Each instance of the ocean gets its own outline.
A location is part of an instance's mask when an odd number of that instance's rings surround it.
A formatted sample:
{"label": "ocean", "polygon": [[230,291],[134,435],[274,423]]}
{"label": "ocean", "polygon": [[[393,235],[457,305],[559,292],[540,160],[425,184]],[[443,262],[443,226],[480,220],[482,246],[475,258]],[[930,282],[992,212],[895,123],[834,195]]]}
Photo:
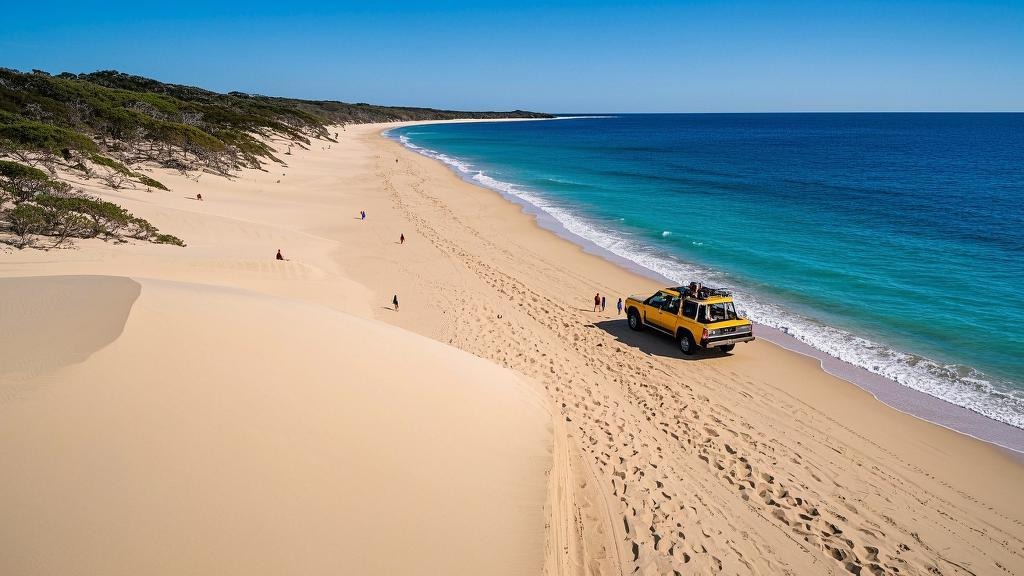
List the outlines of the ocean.
{"label": "ocean", "polygon": [[388,134],[418,152],[447,163],[464,178],[524,202],[560,226],[563,233],[678,283],[697,281],[734,290],[738,307],[757,323],[776,328],[830,356],[911,388],[1018,428],[1024,424],[1024,114],[636,114],[526,122],[421,125],[391,130]]}

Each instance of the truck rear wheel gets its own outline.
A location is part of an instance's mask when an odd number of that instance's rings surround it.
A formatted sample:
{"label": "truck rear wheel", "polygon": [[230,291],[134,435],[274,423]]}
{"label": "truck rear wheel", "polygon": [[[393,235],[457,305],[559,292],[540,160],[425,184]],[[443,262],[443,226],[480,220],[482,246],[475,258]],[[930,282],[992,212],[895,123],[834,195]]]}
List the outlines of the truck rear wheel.
{"label": "truck rear wheel", "polygon": [[718,347],[720,350],[726,353],[731,352],[735,348],[735,344],[729,344]]}
{"label": "truck rear wheel", "polygon": [[686,330],[682,330],[678,338],[678,341],[681,352],[686,355],[693,355],[697,349],[697,345],[693,339],[691,334]]}
{"label": "truck rear wheel", "polygon": [[643,329],[643,324],[639,314],[636,309],[630,309],[627,315],[628,321],[629,326],[632,330],[639,331]]}

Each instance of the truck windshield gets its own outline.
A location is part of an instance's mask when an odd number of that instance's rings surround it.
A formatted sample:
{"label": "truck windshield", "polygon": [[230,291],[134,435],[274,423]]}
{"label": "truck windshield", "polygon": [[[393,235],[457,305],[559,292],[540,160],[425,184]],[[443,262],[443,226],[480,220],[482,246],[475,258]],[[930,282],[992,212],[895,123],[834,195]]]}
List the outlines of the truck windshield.
{"label": "truck windshield", "polygon": [[733,302],[720,303],[704,305],[701,310],[703,317],[702,322],[708,323],[729,320],[733,320],[737,319],[737,315],[734,306]]}

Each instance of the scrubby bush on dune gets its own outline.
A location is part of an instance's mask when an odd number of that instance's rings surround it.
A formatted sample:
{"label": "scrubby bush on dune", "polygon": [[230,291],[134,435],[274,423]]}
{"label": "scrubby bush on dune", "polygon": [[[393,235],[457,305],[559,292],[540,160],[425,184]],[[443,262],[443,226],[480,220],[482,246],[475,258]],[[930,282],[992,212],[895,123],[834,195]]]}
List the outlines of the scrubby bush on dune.
{"label": "scrubby bush on dune", "polygon": [[164,185],[160,182],[148,176],[140,174],[135,174],[137,180],[144,185],[151,188],[156,188],[161,190],[168,191],[169,189]]}
{"label": "scrubby bush on dune", "polygon": [[49,155],[59,154],[65,156],[72,150],[89,152],[97,150],[97,146],[89,137],[75,131],[46,123],[29,120],[17,120],[7,123],[0,123],[0,138],[11,143],[19,150]]}
{"label": "scrubby bush on dune", "polygon": [[57,246],[69,238],[137,239],[184,246],[180,239],[163,233],[114,204],[72,193],[70,187],[55,180],[38,166],[54,174],[73,172],[99,178],[111,188],[129,187],[131,180],[152,189],[168,190],[161,182],[133,170],[138,164],[153,164],[186,172],[205,171],[226,175],[244,167],[262,169],[265,162],[283,163],[266,142],[280,138],[306,149],[314,138],[333,139],[328,129],[331,124],[464,118],[551,117],[522,111],[477,113],[277,98],[234,92],[223,94],[110,71],[81,74],[64,73],[54,76],[36,69],[28,74],[0,67],[0,238],[24,248],[36,236],[49,236]]}
{"label": "scrubby bush on dune", "polygon": [[154,188],[166,191],[170,190],[165,185],[150,177],[133,171],[121,163],[117,161],[97,153],[89,154],[89,159],[92,163],[109,169],[109,172],[101,177],[111,188],[116,189],[123,187],[129,179],[134,179],[149,188]]}
{"label": "scrubby bush on dune", "polygon": [[97,153],[89,154],[89,160],[96,164],[103,166],[130,177],[133,173],[127,166],[115,160]]}
{"label": "scrubby bush on dune", "polygon": [[268,97],[237,92],[222,94],[193,87],[170,84],[112,71],[52,76],[41,72],[25,73],[0,68],[0,138],[6,138],[20,150],[93,153],[101,149],[108,155],[116,153],[126,165],[148,161],[175,168],[186,166],[223,173],[243,167],[260,168],[265,161],[280,162],[263,140],[274,135],[309,146],[311,137],[330,139],[329,124],[460,118],[541,117],[550,115],[522,112],[463,112],[414,108],[404,108]]}
{"label": "scrubby bush on dune", "polygon": [[89,218],[75,210],[75,204],[71,197],[54,196],[47,194],[41,194],[34,199],[35,204],[42,208],[46,226],[47,235],[54,239],[53,247],[57,247],[63,244],[67,239],[72,237],[85,238],[90,236],[93,232]]}
{"label": "scrubby bush on dune", "polygon": [[44,231],[46,223],[44,212],[41,207],[25,203],[21,203],[3,214],[10,230],[15,236],[15,240],[11,243],[20,249],[32,244],[33,236],[40,234]]}
{"label": "scrubby bush on dune", "polygon": [[88,219],[89,225],[84,237],[101,237],[105,239],[117,239],[120,235],[132,223],[132,216],[127,210],[113,203],[83,196],[70,196],[65,199],[67,205],[71,211],[81,214]]}
{"label": "scrubby bush on dune", "polygon": [[31,199],[36,195],[42,193],[64,192],[69,188],[66,184],[52,179],[42,170],[16,162],[0,160],[0,207],[5,200],[12,201],[17,204]]}
{"label": "scrubby bush on dune", "polygon": [[173,235],[160,233],[150,238],[150,241],[160,244],[169,244],[178,246],[183,247],[187,245],[179,238]]}
{"label": "scrubby bush on dune", "polygon": [[[308,142],[310,136],[326,137],[325,118],[284,106],[268,104],[259,99],[225,95],[193,88],[168,85],[148,79],[112,72],[77,75],[64,73],[56,77],[39,73],[26,74],[0,68],[0,137],[10,142],[16,150],[52,154],[66,152],[94,153],[100,149],[119,156],[128,164],[148,161],[171,167],[187,166],[224,173],[243,167],[259,168],[263,160],[274,160],[270,150],[259,138],[274,133]],[[93,161],[127,175],[124,171],[101,159]]]}
{"label": "scrubby bush on dune", "polygon": [[50,237],[53,247],[61,246],[68,238],[99,238],[118,241],[128,238],[185,246],[181,240],[173,236],[160,233],[158,229],[146,220],[135,216],[117,204],[73,192],[66,184],[52,179],[40,170],[14,162],[0,161],[0,218],[0,239],[20,248],[32,245],[36,236]]}

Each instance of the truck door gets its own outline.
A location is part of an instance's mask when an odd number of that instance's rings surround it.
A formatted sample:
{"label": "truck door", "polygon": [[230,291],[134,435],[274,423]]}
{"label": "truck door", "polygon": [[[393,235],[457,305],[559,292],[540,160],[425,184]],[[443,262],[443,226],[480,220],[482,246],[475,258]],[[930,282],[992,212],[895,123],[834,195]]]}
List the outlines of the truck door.
{"label": "truck door", "polygon": [[664,302],[657,316],[656,324],[660,327],[670,332],[674,333],[676,326],[680,308],[681,300],[680,296],[669,296]]}
{"label": "truck door", "polygon": [[667,293],[659,291],[654,295],[646,300],[642,309],[644,323],[654,325],[660,327],[660,318],[661,310],[669,296]]}

